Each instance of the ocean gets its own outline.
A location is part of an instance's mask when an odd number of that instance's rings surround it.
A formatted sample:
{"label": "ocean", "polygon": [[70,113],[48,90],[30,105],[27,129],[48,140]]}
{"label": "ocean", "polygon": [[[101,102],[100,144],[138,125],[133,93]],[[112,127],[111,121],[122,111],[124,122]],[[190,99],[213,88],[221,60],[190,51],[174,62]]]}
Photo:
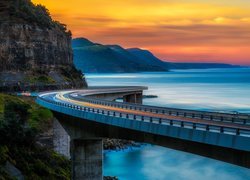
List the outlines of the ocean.
{"label": "ocean", "polygon": [[[186,70],[177,70],[169,72],[145,73],[100,74],[85,74],[89,86],[147,86],[149,89],[143,94],[150,95],[157,95],[157,98],[147,98],[143,100],[145,104],[158,106],[179,108],[201,110],[210,111],[250,113],[250,68],[238,68],[234,69],[220,69]],[[212,179],[241,180],[250,179],[250,170],[245,168],[200,156],[153,145],[148,145],[141,148],[135,148],[123,151],[115,152],[106,152],[104,158],[104,175],[116,176],[121,180],[166,180],[199,179],[208,180]]]}

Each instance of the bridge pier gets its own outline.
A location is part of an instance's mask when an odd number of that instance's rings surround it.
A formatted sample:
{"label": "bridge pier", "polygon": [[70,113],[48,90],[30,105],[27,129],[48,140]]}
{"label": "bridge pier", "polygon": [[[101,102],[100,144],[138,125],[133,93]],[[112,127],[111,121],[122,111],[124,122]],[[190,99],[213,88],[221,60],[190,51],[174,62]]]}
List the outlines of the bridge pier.
{"label": "bridge pier", "polygon": [[129,103],[131,103],[142,104],[143,98],[142,93],[136,93],[134,94],[126,95],[123,97],[123,101]]}
{"label": "bridge pier", "polygon": [[53,149],[60,154],[61,154],[69,158],[70,158],[70,137],[58,120],[55,117],[53,120]]}
{"label": "bridge pier", "polygon": [[103,162],[103,144],[102,139],[75,139],[71,140],[71,145],[70,152],[71,150],[72,170],[72,179],[75,180],[102,180],[103,178],[102,166]]}

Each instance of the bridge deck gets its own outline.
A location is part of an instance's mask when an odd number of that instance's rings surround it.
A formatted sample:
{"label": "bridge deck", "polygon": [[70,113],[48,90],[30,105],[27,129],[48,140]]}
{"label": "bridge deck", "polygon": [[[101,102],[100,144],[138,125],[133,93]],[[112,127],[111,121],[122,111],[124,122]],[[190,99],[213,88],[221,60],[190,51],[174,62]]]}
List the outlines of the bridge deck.
{"label": "bridge deck", "polygon": [[[120,120],[122,119],[132,121],[150,124],[159,125],[159,128],[175,127],[200,131],[211,132],[216,135],[221,134],[230,135],[228,139],[238,146],[249,151],[250,143],[249,138],[250,136],[249,115],[243,114],[234,114],[211,112],[194,111],[173,109],[169,108],[162,108],[144,105],[120,103],[92,98],[91,95],[104,93],[108,94],[109,93],[136,92],[141,91],[146,88],[130,87],[126,87],[122,88],[104,88],[106,89],[95,88],[83,90],[77,90],[57,92],[52,92],[40,94],[38,98],[38,103],[46,106],[42,101],[66,108],[88,113],[101,115],[101,116],[116,118],[118,122],[112,122],[109,124],[118,125],[124,124]],[[236,136],[245,138],[242,140],[236,141]],[[218,143],[219,139],[211,141],[217,141],[213,143]],[[53,110],[58,109],[56,108],[50,107]],[[210,118],[206,118],[207,114],[208,114]],[[229,141],[225,139],[224,141]],[[231,145],[226,145],[230,147]],[[176,113],[169,113],[174,112]]]}
{"label": "bridge deck", "polygon": [[149,117],[161,119],[169,119],[183,122],[187,122],[198,123],[208,125],[221,126],[231,128],[235,128],[245,130],[249,130],[250,132],[250,126],[248,125],[243,125],[234,123],[230,123],[215,121],[206,120],[202,119],[198,119],[186,117],[174,116],[162,114],[159,114],[151,112],[147,112],[137,109],[139,110],[129,109],[124,109],[120,107],[115,107],[111,106],[101,105],[93,103],[85,102],[81,101],[81,99],[77,100],[71,99],[61,94],[59,95],[57,95],[57,99],[62,101],[63,102],[69,102],[75,105],[84,107],[88,107],[101,110],[126,114],[130,114],[135,116],[134,120],[135,118],[136,120],[136,116],[143,117]]}

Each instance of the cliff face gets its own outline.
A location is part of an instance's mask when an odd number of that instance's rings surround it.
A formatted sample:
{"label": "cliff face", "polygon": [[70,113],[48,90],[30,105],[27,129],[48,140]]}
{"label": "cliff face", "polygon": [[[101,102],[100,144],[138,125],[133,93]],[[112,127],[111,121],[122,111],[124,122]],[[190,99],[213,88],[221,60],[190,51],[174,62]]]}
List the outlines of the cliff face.
{"label": "cliff face", "polygon": [[61,65],[72,65],[73,61],[72,59],[71,38],[59,30],[57,29],[50,29],[42,28],[38,26],[26,24],[6,23],[0,24],[0,57],[2,65],[0,68],[1,71],[6,70],[31,70],[35,68],[43,68],[52,67],[56,68],[56,66]]}
{"label": "cliff face", "polygon": [[88,86],[82,76],[81,72],[76,70],[73,64],[73,55],[71,45],[71,34],[64,25],[52,20],[47,9],[40,5],[33,5],[30,0],[0,0],[0,64],[0,91],[38,90],[42,90],[66,88],[80,88]]}

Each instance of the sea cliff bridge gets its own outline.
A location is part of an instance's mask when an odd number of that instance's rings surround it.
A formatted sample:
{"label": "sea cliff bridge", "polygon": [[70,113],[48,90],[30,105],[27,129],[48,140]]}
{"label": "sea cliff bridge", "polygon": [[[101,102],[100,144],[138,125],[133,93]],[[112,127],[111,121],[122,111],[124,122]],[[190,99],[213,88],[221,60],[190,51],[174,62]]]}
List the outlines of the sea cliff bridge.
{"label": "sea cliff bridge", "polygon": [[[89,89],[75,90],[56,91],[41,93],[37,99],[37,103],[51,110],[67,132],[71,139],[72,178],[73,179],[102,179],[102,138],[110,138],[125,139],[154,144],[196,154],[235,164],[249,168],[250,166],[250,115],[234,113],[236,114],[189,110],[142,105],[142,94],[146,87],[94,87]],[[119,98],[123,98],[123,102],[115,102]]]}

